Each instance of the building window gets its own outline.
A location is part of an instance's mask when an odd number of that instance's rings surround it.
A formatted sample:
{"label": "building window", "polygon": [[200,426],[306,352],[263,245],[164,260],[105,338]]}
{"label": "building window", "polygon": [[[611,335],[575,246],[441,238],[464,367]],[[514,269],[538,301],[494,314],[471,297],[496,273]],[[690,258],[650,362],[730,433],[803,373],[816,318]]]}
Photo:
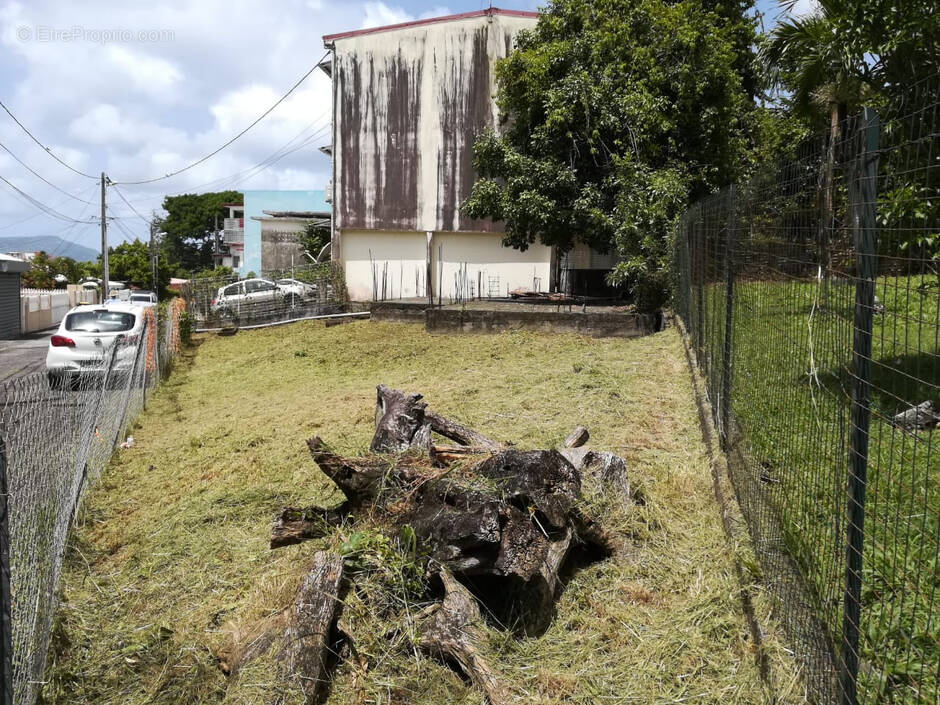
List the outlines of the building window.
{"label": "building window", "polygon": [[235,269],[239,268],[240,264],[240,257],[236,255],[237,256],[233,256],[232,261],[232,268]]}

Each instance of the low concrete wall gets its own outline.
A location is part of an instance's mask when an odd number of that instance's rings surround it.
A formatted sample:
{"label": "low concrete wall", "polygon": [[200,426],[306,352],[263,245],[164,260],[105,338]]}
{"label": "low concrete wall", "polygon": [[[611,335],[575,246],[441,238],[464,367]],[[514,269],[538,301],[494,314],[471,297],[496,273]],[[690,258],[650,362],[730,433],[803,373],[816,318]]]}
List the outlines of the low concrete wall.
{"label": "low concrete wall", "polygon": [[425,310],[427,306],[425,303],[401,302],[376,302],[371,305],[371,320],[376,321],[410,323],[425,321]]}
{"label": "low concrete wall", "polygon": [[425,314],[426,329],[430,332],[495,332],[520,329],[544,332],[568,332],[597,337],[618,337],[631,338],[650,334],[659,329],[659,316],[628,313],[593,313],[541,311],[475,310],[447,309],[426,309]]}

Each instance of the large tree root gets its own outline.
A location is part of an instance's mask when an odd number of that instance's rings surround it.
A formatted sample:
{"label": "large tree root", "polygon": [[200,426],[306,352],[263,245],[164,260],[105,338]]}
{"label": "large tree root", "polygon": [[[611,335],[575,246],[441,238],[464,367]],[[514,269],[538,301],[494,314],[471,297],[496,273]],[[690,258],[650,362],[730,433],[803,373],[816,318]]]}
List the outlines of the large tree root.
{"label": "large tree root", "polygon": [[[424,650],[456,665],[496,703],[507,702],[510,696],[473,644],[481,635],[479,598],[489,613],[527,634],[540,633],[549,625],[566,564],[612,555],[619,541],[580,507],[582,475],[592,475],[601,485],[630,501],[630,486],[624,461],[615,454],[583,448],[589,437],[588,429],[578,426],[559,449],[522,451],[430,411],[420,395],[378,386],[375,414],[376,428],[370,447],[371,455],[346,458],[335,453],[317,436],[306,441],[313,460],[347,497],[339,507],[284,508],[272,526],[272,549],[324,536],[340,524],[365,522],[390,537],[410,534],[414,553],[439,575],[445,590],[444,600],[420,626],[418,643]],[[299,680],[309,703],[316,702],[328,670],[327,658],[338,609],[343,574],[341,557],[319,552],[297,595],[282,651],[283,673]],[[431,433],[444,437],[457,445],[436,443]],[[367,662],[357,672],[367,672]]]}
{"label": "large tree root", "polygon": [[501,705],[510,702],[509,691],[501,682],[481,655],[476,645],[481,639],[480,626],[481,616],[475,598],[445,569],[439,573],[445,590],[444,600],[420,628],[419,644],[423,650],[447,664],[456,664],[465,675],[483,690],[492,705]]}

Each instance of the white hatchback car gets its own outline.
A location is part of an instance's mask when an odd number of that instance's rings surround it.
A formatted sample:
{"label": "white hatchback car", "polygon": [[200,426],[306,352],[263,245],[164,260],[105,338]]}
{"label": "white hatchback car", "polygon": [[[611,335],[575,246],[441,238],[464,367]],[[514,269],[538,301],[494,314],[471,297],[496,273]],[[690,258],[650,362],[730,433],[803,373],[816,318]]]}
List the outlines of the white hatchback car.
{"label": "white hatchback car", "polygon": [[73,308],[65,315],[56,332],[51,338],[46,360],[47,373],[51,387],[65,386],[85,374],[103,374],[107,368],[107,354],[116,342],[131,343],[119,349],[115,362],[116,369],[126,369],[133,365],[136,355],[136,343],[139,339],[144,325],[143,309],[139,305],[123,304],[86,305]]}

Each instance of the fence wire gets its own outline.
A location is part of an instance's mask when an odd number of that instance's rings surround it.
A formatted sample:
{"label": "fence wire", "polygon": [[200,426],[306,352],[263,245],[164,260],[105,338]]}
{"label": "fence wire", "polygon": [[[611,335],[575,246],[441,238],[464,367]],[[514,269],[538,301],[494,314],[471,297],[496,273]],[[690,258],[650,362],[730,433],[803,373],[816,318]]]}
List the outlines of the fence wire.
{"label": "fence wire", "polygon": [[146,396],[170,370],[173,358],[178,352],[185,304],[177,298],[160,311],[146,309],[143,332],[136,338],[119,339],[91,366],[95,373],[82,375],[70,383],[42,372],[15,378],[0,385],[0,447],[4,451],[7,488],[6,499],[10,580],[9,604],[3,606],[4,618],[8,608],[12,632],[12,703],[19,705],[34,703],[41,687],[57,601],[57,588],[67,536],[84,490],[96,481],[146,403]]}
{"label": "fence wire", "polygon": [[809,693],[816,702],[871,703],[939,703],[940,625],[937,602],[940,521],[940,243],[940,80],[933,78],[875,112],[869,109],[796,147],[790,156],[750,180],[696,203],[682,218],[675,242],[676,308],[689,332],[728,457],[732,479],[761,560],[764,575],[804,665]]}
{"label": "fence wire", "polygon": [[340,263],[328,262],[278,270],[264,271],[261,277],[242,279],[236,276],[196,278],[189,281],[185,293],[188,309],[193,318],[194,331],[261,325],[338,313],[346,310],[346,293],[342,269]]}

